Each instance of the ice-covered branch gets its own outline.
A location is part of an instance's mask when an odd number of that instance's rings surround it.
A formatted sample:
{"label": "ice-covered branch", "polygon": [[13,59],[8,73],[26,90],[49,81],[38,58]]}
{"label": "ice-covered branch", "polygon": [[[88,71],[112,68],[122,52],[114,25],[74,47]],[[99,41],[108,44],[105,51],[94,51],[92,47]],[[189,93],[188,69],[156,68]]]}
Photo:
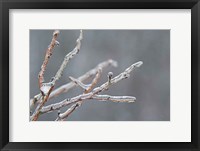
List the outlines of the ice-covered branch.
{"label": "ice-covered branch", "polygon": [[[113,73],[109,72],[107,76],[108,78],[107,82],[98,87],[94,88],[99,80],[103,69],[104,68],[110,65],[115,67],[117,66],[117,62],[110,59],[99,64],[97,66],[78,78],[69,77],[72,81],[60,87],[53,91],[56,81],[60,79],[68,62],[76,55],[77,55],[79,51],[81,46],[81,42],[83,38],[83,33],[80,29],[80,34],[76,42],[74,49],[65,56],[63,61],[55,75],[48,83],[45,83],[44,78],[44,73],[46,69],[49,60],[52,55],[54,46],[60,43],[56,40],[60,31],[55,31],[53,34],[52,40],[47,50],[46,49],[45,57],[38,76],[38,80],[40,91],[40,93],[30,100],[30,110],[37,104],[37,106],[30,118],[31,121],[36,121],[40,115],[46,113],[61,109],[61,108],[66,106],[71,105],[65,112],[61,113],[59,110],[57,121],[63,121],[79,107],[80,107],[82,103],[86,100],[92,100],[94,99],[98,101],[126,102],[128,103],[135,102],[136,98],[132,96],[121,96],[101,95],[98,93],[108,90],[110,86],[124,79],[129,78],[130,74],[136,67],[140,67],[142,65],[142,61],[135,63],[130,66],[123,72],[113,78]],[[64,100],[58,103],[53,104],[46,106],[44,106],[48,99],[52,98],[62,93],[65,93],[77,85],[84,89],[83,94],[70,98]],[[95,76],[90,84],[84,84],[83,81],[93,76]]]}
{"label": "ice-covered branch", "polygon": [[129,67],[123,72],[117,76],[111,79],[110,80],[99,87],[95,88],[92,92],[94,94],[96,94],[108,89],[110,86],[114,84],[119,82],[120,81],[124,79],[129,78],[130,74],[136,67],[139,67],[144,63],[141,61],[138,62],[133,64]]}
{"label": "ice-covered branch", "polygon": [[74,111],[79,107],[79,103],[75,103],[77,104],[73,104],[69,109],[66,109],[68,110],[63,113],[58,114],[58,118],[54,121],[63,121]]}
{"label": "ice-covered branch", "polygon": [[30,109],[32,109],[35,105],[41,98],[42,94],[41,96],[41,92],[40,94],[34,96],[34,98],[30,99]]}
{"label": "ice-covered branch", "polygon": [[[99,68],[103,69],[109,66],[117,67],[117,62],[111,59],[108,60],[100,63],[96,66],[96,67],[90,70],[78,78],[76,79],[79,80],[81,82],[82,82],[95,75],[96,73],[99,69]],[[50,99],[59,95],[63,93],[69,92],[68,91],[76,86],[76,85],[73,81],[68,83],[64,85],[63,85],[52,91],[49,97],[49,99]],[[39,102],[41,97],[41,94],[38,94],[33,97],[35,98],[30,99],[30,108],[32,108],[35,104]]]}
{"label": "ice-covered branch", "polygon": [[101,73],[102,73],[102,68],[98,67],[100,68],[98,69],[95,77],[92,82],[89,86],[85,91],[84,93],[89,93],[97,83],[99,81]]}
{"label": "ice-covered branch", "polygon": [[120,102],[129,102],[127,103],[135,102],[136,98],[132,96],[117,96],[103,95],[95,95],[90,98],[95,99],[101,101],[105,101]]}
{"label": "ice-covered branch", "polygon": [[54,86],[52,86],[47,94],[47,95],[42,96],[42,98],[35,110],[31,117],[30,118],[31,121],[36,121],[38,119],[40,112],[40,111],[46,102],[47,102],[49,95],[51,92]]}
{"label": "ice-covered branch", "polygon": [[42,92],[42,94],[46,95],[48,93],[52,86],[54,86],[56,81],[60,79],[66,66],[70,59],[71,59],[79,52],[81,44],[81,40],[83,39],[83,35],[82,30],[80,30],[80,34],[76,42],[76,45],[74,49],[65,56],[63,61],[55,76],[53,77],[49,83],[42,83],[42,85],[40,89]]}
{"label": "ice-covered branch", "polygon": [[102,71],[103,70],[99,68],[97,71],[97,72],[94,79],[93,80],[91,84],[85,84],[81,82],[81,81],[70,76],[69,79],[79,86],[84,90],[84,93],[87,93],[91,91],[92,89],[97,83],[100,77],[100,75]]}
{"label": "ice-covered branch", "polygon": [[[80,87],[84,89],[84,94],[89,93],[92,89],[97,83],[100,77],[102,70],[102,69],[100,66],[97,71],[96,75],[91,84],[86,85],[84,84],[80,81],[79,80],[72,77],[69,77],[72,81],[79,85]],[[82,105],[82,101],[80,101],[70,107],[69,109],[62,114],[59,114],[59,116],[56,120],[56,121],[60,120],[64,120],[65,119],[74,111],[79,107]]]}
{"label": "ice-covered branch", "polygon": [[[99,101],[106,101],[119,102],[123,103],[125,102],[130,103],[135,102],[136,98],[132,96],[118,96],[102,95],[95,95],[90,98],[88,99],[95,99]],[[75,103],[77,104],[73,104],[68,110],[63,113],[58,115],[58,118],[54,121],[64,121],[71,113],[77,109],[80,105],[79,103]]]}
{"label": "ice-covered branch", "polygon": [[70,59],[72,59],[77,53],[78,55],[78,53],[80,49],[81,43],[82,38],[83,40],[83,34],[82,30],[80,30],[80,34],[76,42],[76,46],[75,47],[71,52],[66,55],[60,67],[52,81],[53,82],[55,83],[58,79],[59,80],[62,75],[65,68]]}
{"label": "ice-covered branch", "polygon": [[[40,89],[43,95],[41,100],[38,105],[30,119],[33,120],[37,120],[39,116],[40,112],[40,111],[44,105],[47,101],[51,92],[53,89],[56,81],[59,80],[63,73],[64,69],[69,61],[71,59],[79,52],[81,44],[81,40],[83,39],[82,30],[80,30],[80,34],[76,42],[76,45],[74,49],[69,53],[65,56],[64,60],[61,65],[59,69],[56,74],[51,81],[52,82],[46,83],[41,83],[41,85]],[[51,50],[50,48],[48,52],[47,50],[47,58],[51,58],[50,57],[52,54],[50,50]],[[55,37],[55,36],[57,32],[54,32],[53,37]],[[39,80],[40,78],[42,76],[39,76]],[[42,63],[45,64],[47,63]],[[51,45],[50,46],[51,48]],[[46,57],[45,58],[46,60]],[[47,61],[48,63],[48,60]]]}
{"label": "ice-covered branch", "polygon": [[[104,69],[105,68],[109,66],[117,67],[117,62],[111,59],[108,60],[98,64],[96,67],[90,70],[83,75],[76,79],[79,80],[81,82],[82,82],[95,75],[99,69],[100,68]],[[72,80],[72,82],[70,82],[66,84],[61,86],[53,91],[52,92],[50,95],[50,99],[59,95],[62,93],[64,93],[68,92],[68,91],[76,86],[76,82],[75,84]]]}
{"label": "ice-covered branch", "polygon": [[110,82],[107,82],[98,87],[94,89],[89,93],[85,94],[82,94],[78,96],[68,99],[66,99],[58,103],[52,104],[42,108],[41,111],[41,113],[44,113],[49,112],[55,110],[57,110],[65,106],[67,106],[74,103],[88,99],[90,99],[95,95],[96,95],[101,92],[106,90],[112,85],[119,82],[120,81],[129,77],[131,72],[137,67],[140,67],[142,65],[142,61],[140,61],[138,62],[133,64],[129,67],[123,72],[117,76],[110,80]]}
{"label": "ice-covered branch", "polygon": [[60,43],[56,40],[59,34],[59,31],[57,30],[55,31],[54,31],[52,39],[50,44],[47,50],[46,49],[45,57],[43,63],[41,67],[41,69],[38,76],[39,88],[43,87],[42,86],[43,81],[44,83],[44,73],[46,69],[46,67],[51,56],[52,56],[53,50],[54,47]]}
{"label": "ice-covered branch", "polygon": [[70,76],[69,79],[75,83],[75,84],[79,86],[85,91],[92,85],[90,84],[85,84],[80,81],[81,80],[75,79],[75,78]]}

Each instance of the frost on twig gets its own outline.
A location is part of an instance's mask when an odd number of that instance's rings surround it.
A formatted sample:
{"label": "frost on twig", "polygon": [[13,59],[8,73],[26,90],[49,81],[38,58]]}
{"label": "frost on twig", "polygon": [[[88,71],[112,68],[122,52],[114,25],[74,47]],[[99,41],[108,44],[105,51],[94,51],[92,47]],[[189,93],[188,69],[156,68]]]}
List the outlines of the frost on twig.
{"label": "frost on twig", "polygon": [[[115,96],[100,94],[99,93],[103,92],[109,89],[112,85],[117,83],[122,80],[130,77],[130,73],[136,68],[139,67],[144,63],[141,61],[137,62],[128,67],[125,71],[114,77],[112,72],[109,72],[107,76],[108,80],[105,83],[98,87],[94,88],[99,80],[103,69],[104,68],[110,65],[116,67],[118,62],[110,59],[99,64],[97,66],[78,78],[69,77],[71,82],[65,84],[53,91],[52,91],[55,85],[56,81],[60,79],[66,66],[71,59],[79,52],[81,45],[81,41],[83,38],[83,33],[80,29],[80,34],[76,42],[75,48],[65,56],[63,61],[57,72],[53,78],[51,79],[49,83],[44,83],[44,74],[49,58],[51,57],[54,46],[60,44],[56,41],[59,31],[55,31],[51,43],[46,52],[45,58],[38,76],[39,86],[41,93],[37,95],[32,99],[30,101],[30,109],[36,104],[38,105],[30,118],[31,121],[34,121],[38,119],[39,115],[57,110],[59,110],[57,119],[54,121],[63,121],[79,107],[80,107],[85,100],[92,100],[94,99],[98,101],[108,101],[117,102],[130,103],[135,102],[136,98],[132,96]],[[47,106],[44,106],[48,99],[59,95],[59,94],[68,92],[71,89],[76,86],[76,85],[80,87],[84,90],[82,94],[71,98],[66,99],[57,103],[51,104]],[[95,76],[90,84],[84,84],[83,81],[93,76]],[[64,112],[60,114],[60,109],[68,105],[72,105]]]}
{"label": "frost on twig", "polygon": [[56,120],[54,121],[64,121],[64,119],[66,119],[72,112],[76,110],[76,108],[80,107],[79,106],[79,103],[77,103],[73,105],[68,109],[66,109],[68,110],[63,113],[58,114],[58,116]]}
{"label": "frost on twig", "polygon": [[106,90],[112,85],[119,82],[120,81],[129,77],[131,72],[137,67],[139,67],[143,64],[142,61],[140,61],[134,64],[133,64],[129,67],[123,72],[117,76],[111,79],[110,83],[108,82],[105,83],[100,86],[95,88],[89,93],[83,94],[70,98],[70,99],[68,98],[58,103],[53,104],[46,106],[41,109],[41,114],[49,112],[56,110],[58,110],[63,107],[70,105],[79,101],[83,101],[89,99],[90,99],[95,95]]}
{"label": "frost on twig", "polygon": [[81,81],[70,76],[69,79],[75,83],[75,84],[79,86],[85,91],[92,85],[90,84],[83,84]]}
{"label": "frost on twig", "polygon": [[[80,30],[80,34],[78,39],[77,40],[75,48],[69,53],[65,56],[64,60],[61,65],[55,76],[49,83],[43,83],[44,79],[43,77],[46,66],[46,65],[48,62],[48,60],[52,54],[52,49],[58,42],[56,40],[57,36],[59,32],[57,31],[54,32],[52,41],[49,47],[49,49],[47,49],[45,57],[45,60],[41,68],[42,73],[39,73],[39,83],[41,92],[43,96],[41,100],[36,108],[34,113],[33,114],[30,119],[33,120],[37,120],[39,116],[41,108],[42,108],[47,101],[51,92],[53,89],[56,81],[59,80],[62,75],[63,71],[70,59],[71,59],[79,52],[81,44],[81,40],[83,39],[82,30]],[[40,83],[41,81],[42,78],[42,83]]]}
{"label": "frost on twig", "polygon": [[[90,70],[78,78],[76,79],[79,80],[81,82],[82,82],[95,75],[97,71],[98,69],[99,71],[99,68],[103,69],[109,66],[117,67],[117,62],[111,59],[107,60],[98,64],[96,67]],[[63,93],[67,93],[70,89],[74,88],[77,85],[73,82],[69,82],[69,83],[63,85],[52,91],[49,97],[49,99],[53,98]],[[41,96],[41,94],[36,94],[34,98],[30,99],[30,108],[31,108],[40,100]]]}
{"label": "frost on twig", "polygon": [[[100,65],[97,70],[97,71],[96,75],[91,84],[85,85],[87,84],[84,84],[80,81],[79,80],[72,77],[69,77],[71,80],[82,88],[84,89],[84,94],[89,93],[92,89],[97,83],[100,77],[100,75],[102,71],[102,67]],[[70,107],[69,109],[62,114],[60,114],[56,120],[57,121],[66,119],[69,115],[79,107],[82,105],[82,101],[80,101]]]}
{"label": "frost on twig", "polygon": [[77,39],[75,48],[69,53],[66,55],[61,65],[54,78],[52,82],[57,82],[55,81],[59,80],[63,73],[64,69],[69,61],[71,59],[79,52],[81,44],[81,40],[83,39],[83,35],[82,30],[80,30],[80,34],[78,39]]}
{"label": "frost on twig", "polygon": [[[136,98],[132,96],[118,96],[102,95],[95,95],[90,98],[88,99],[95,99],[99,101],[106,101],[119,102],[123,103],[125,102],[130,103],[135,102]],[[58,118],[54,121],[64,121],[71,113],[77,109],[80,105],[81,104],[77,103],[73,105],[72,105],[68,110],[63,113],[58,115]]]}
{"label": "frost on twig", "polygon": [[[117,62],[111,59],[108,60],[98,64],[96,67],[90,70],[83,75],[76,79],[79,80],[81,82],[82,82],[95,75],[96,75],[97,71],[98,69],[99,71],[99,68],[103,69],[109,66],[117,67]],[[53,91],[52,92],[50,95],[50,99],[59,95],[62,93],[67,93],[68,91],[76,86],[76,82],[75,84],[73,81],[71,82],[61,86]]]}
{"label": "frost on twig", "polygon": [[76,79],[70,76],[69,79],[75,83],[77,85],[81,87],[84,91],[84,93],[86,93],[90,92],[95,85],[96,85],[98,80],[99,80],[101,72],[102,72],[102,69],[99,68],[97,71],[96,75],[91,84],[86,84],[82,83],[79,79]]}
{"label": "frost on twig", "polygon": [[46,51],[45,58],[41,67],[41,69],[38,76],[39,87],[41,90],[42,84],[44,81],[44,73],[46,69],[48,62],[51,56],[52,56],[53,50],[54,47],[60,43],[56,40],[59,34],[59,31],[57,30],[55,31],[54,31],[52,40],[47,50]]}
{"label": "frost on twig", "polygon": [[40,100],[42,95],[40,94],[36,95],[35,94],[34,98],[30,99],[30,109],[32,109],[36,103]]}
{"label": "frost on twig", "polygon": [[136,98],[132,96],[117,96],[103,95],[95,95],[90,98],[95,99],[101,101],[106,101],[121,102],[125,102],[130,103],[135,102]]}

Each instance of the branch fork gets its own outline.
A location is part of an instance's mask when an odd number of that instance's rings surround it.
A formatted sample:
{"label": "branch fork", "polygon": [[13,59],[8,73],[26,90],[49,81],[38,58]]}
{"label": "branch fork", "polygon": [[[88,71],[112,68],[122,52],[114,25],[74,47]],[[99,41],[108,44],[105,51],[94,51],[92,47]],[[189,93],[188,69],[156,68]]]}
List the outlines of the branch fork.
{"label": "branch fork", "polygon": [[[72,51],[65,56],[63,61],[55,75],[48,83],[44,83],[44,73],[46,69],[49,60],[53,52],[53,48],[59,44],[57,38],[59,34],[59,30],[55,30],[51,42],[46,51],[45,57],[38,76],[38,80],[39,86],[41,93],[36,95],[33,99],[30,100],[30,108],[33,108],[37,103],[37,106],[35,110],[32,114],[30,118],[31,121],[36,121],[41,114],[48,113],[53,111],[58,110],[58,116],[55,121],[62,121],[66,120],[68,116],[72,114],[77,108],[81,106],[84,101],[88,100],[107,101],[126,103],[131,103],[135,102],[136,98],[132,96],[113,96],[105,94],[98,94],[105,91],[114,84],[122,80],[130,77],[130,73],[136,68],[140,67],[144,62],[140,61],[133,64],[127,68],[123,72],[118,75],[114,77],[112,72],[108,72],[107,76],[108,80],[105,83],[98,87],[95,87],[97,84],[104,68],[110,65],[116,67],[117,67],[117,62],[111,59],[110,59],[99,64],[97,66],[78,78],[75,78],[71,76],[69,78],[72,82],[67,83],[53,91],[56,81],[60,79],[66,66],[71,59],[76,55],[77,55],[80,50],[81,46],[81,42],[83,38],[83,32],[81,29],[79,36],[76,41],[76,45]],[[83,94],[70,98],[65,99],[62,101],[46,106],[44,106],[47,101],[63,93],[67,92],[74,87],[78,86],[83,89]],[[94,77],[90,84],[85,84],[82,82],[93,76]],[[65,112],[61,113],[60,110],[62,108],[71,105]]]}

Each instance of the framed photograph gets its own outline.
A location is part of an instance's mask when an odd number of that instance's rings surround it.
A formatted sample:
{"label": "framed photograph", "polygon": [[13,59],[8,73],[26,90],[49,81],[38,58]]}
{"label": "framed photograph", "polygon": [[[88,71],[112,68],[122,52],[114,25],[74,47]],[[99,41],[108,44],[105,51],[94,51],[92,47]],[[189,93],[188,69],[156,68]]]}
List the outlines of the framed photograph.
{"label": "framed photograph", "polygon": [[47,0],[41,1],[5,0],[0,2],[1,15],[0,28],[2,35],[0,46],[1,66],[1,97],[0,101],[1,111],[1,150],[47,150],[51,149],[58,150],[107,149],[130,150],[148,150],[152,149],[167,150],[180,150],[184,149],[193,150],[200,150],[199,143],[199,120],[198,85],[199,15],[200,4],[198,0],[192,1],[188,0],[180,1],[118,1],[98,1],[94,2],[88,1],[77,2],[65,1],[53,1]]}

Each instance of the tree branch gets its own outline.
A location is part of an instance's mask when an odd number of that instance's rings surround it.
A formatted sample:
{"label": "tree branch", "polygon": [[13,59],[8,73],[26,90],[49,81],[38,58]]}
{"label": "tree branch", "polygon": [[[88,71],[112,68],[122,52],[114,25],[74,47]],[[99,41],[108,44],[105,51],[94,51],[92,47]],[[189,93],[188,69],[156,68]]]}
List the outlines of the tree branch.
{"label": "tree branch", "polygon": [[42,94],[41,96],[41,92],[40,94],[34,96],[34,98],[30,99],[30,109],[32,109],[35,105],[41,98]]}
{"label": "tree branch", "polygon": [[98,69],[95,77],[92,82],[89,86],[85,91],[84,93],[89,93],[97,83],[99,81],[101,73],[102,73],[102,69],[100,66],[99,69]]}
{"label": "tree branch", "polygon": [[77,103],[73,105],[68,109],[66,109],[68,110],[63,113],[59,114],[58,115],[58,116],[56,120],[54,121],[63,121],[74,111],[79,107],[79,103]]}
{"label": "tree branch", "polygon": [[128,103],[135,102],[136,98],[132,96],[117,96],[103,95],[95,95],[91,97],[91,99],[95,99],[101,101],[106,101],[121,102],[127,102]]}
{"label": "tree branch", "polygon": [[80,49],[81,43],[82,38],[83,40],[83,35],[82,30],[80,30],[80,34],[78,39],[77,39],[75,48],[69,53],[66,55],[63,61],[63,62],[60,67],[52,81],[53,82],[55,83],[58,79],[59,80],[63,73],[64,69],[71,58],[72,59],[77,53],[78,55],[78,53]]}
{"label": "tree branch", "polygon": [[[119,102],[123,103],[125,102],[130,103],[135,102],[136,98],[132,96],[118,96],[102,95],[95,95],[90,98],[91,99],[95,99],[99,101],[106,101]],[[63,121],[80,106],[79,103],[75,103],[77,104],[72,105],[68,110],[63,113],[58,115],[58,118],[54,121]]]}
{"label": "tree branch", "polygon": [[75,84],[79,86],[85,91],[89,88],[91,84],[85,84],[81,82],[81,81],[70,76],[69,79],[75,83]]}
{"label": "tree branch", "polygon": [[[47,83],[42,83],[42,87],[40,89],[42,92],[43,96],[37,107],[34,112],[30,119],[33,121],[37,120],[39,116],[41,108],[42,108],[47,101],[51,92],[53,89],[56,81],[59,80],[62,75],[62,74],[64,70],[64,69],[69,61],[71,59],[79,52],[81,44],[81,41],[83,37],[82,34],[82,30],[80,30],[80,34],[78,39],[77,40],[75,48],[69,53],[66,55],[60,67],[55,76],[52,80],[51,82]],[[49,58],[48,55],[47,56],[46,54],[47,58]],[[51,53],[47,53],[50,54],[51,56]],[[46,60],[46,57],[45,58]]]}
{"label": "tree branch", "polygon": [[43,63],[41,67],[41,69],[39,73],[38,78],[39,87],[41,90],[42,84],[44,81],[44,73],[46,69],[46,67],[51,56],[52,56],[54,46],[59,44],[60,43],[56,41],[57,38],[59,34],[59,31],[57,30],[55,31],[54,31],[52,40],[47,50],[46,49],[45,57]]}
{"label": "tree branch", "polygon": [[88,99],[90,99],[95,95],[103,91],[108,90],[109,87],[114,84],[119,82],[120,81],[129,77],[131,72],[137,67],[139,67],[143,64],[142,61],[140,61],[138,62],[133,64],[129,67],[123,72],[117,76],[110,80],[110,82],[107,82],[101,85],[101,86],[94,89],[89,93],[85,94],[82,94],[78,96],[74,97],[70,99],[66,99],[58,103],[52,104],[42,108],[41,110],[41,114],[49,112],[60,109],[61,108],[77,102],[82,101]]}
{"label": "tree branch", "polygon": [[[83,34],[81,29],[80,34],[77,39],[75,48],[65,56],[63,61],[61,65],[53,78],[48,83],[44,83],[44,73],[49,60],[52,55],[54,46],[60,43],[56,40],[60,31],[54,31],[52,39],[50,45],[46,51],[44,60],[40,71],[38,75],[38,81],[41,94],[36,95],[33,99],[30,99],[30,110],[36,103],[38,104],[34,112],[30,118],[31,121],[35,121],[38,119],[39,115],[45,113],[53,111],[72,104],[73,105],[63,113],[59,112],[58,117],[55,121],[63,121],[79,107],[80,107],[84,100],[89,100],[94,99],[100,101],[124,102],[130,103],[135,102],[136,98],[132,96],[121,96],[99,95],[100,93],[107,90],[112,85],[122,80],[130,77],[130,73],[137,67],[139,67],[143,64],[142,61],[135,63],[130,66],[123,72],[113,78],[113,73],[111,72],[108,73],[108,81],[98,87],[94,88],[100,78],[103,68],[107,67],[108,65],[117,66],[117,63],[111,59],[107,61],[103,62],[98,65],[93,69],[89,71],[77,79],[72,77],[68,77],[73,81],[60,87],[53,91],[56,81],[62,77],[64,70],[69,61],[79,52],[81,45],[81,41],[83,38]],[[57,103],[46,106],[44,106],[48,99],[52,98],[73,88],[75,85],[79,85],[80,87],[84,89],[84,93],[75,97],[69,98]],[[94,75],[95,76],[90,84],[86,84],[82,83],[83,81]]]}
{"label": "tree branch", "polygon": [[[97,71],[96,75],[91,84],[87,85],[84,84],[80,81],[74,78],[70,77],[71,80],[77,84],[82,88],[84,89],[84,94],[89,93],[92,89],[97,83],[100,77],[101,72],[102,74],[102,69],[100,66],[99,69]],[[82,105],[82,101],[80,101],[70,107],[68,110],[61,114],[59,114],[57,119],[56,120],[56,121],[60,120],[64,120],[65,119],[74,111],[79,107]]]}
{"label": "tree branch", "polygon": [[[94,68],[90,70],[83,75],[76,79],[82,82],[86,80],[96,74],[96,73],[99,68],[103,68],[102,69],[107,67],[110,66],[117,67],[117,62],[111,59],[108,60],[103,62],[99,64]],[[77,85],[73,82],[70,82],[66,84],[61,86],[53,91],[50,95],[50,99],[55,97],[61,94],[61,93],[65,93],[69,91],[71,89],[75,87]]]}
{"label": "tree branch", "polygon": [[[117,67],[117,62],[111,59],[108,60],[100,63],[96,66],[96,67],[90,70],[83,75],[76,79],[82,82],[86,80],[96,74],[97,70],[100,68],[104,69],[105,68],[109,66]],[[68,91],[76,86],[77,85],[73,82],[70,82],[66,84],[61,86],[56,89],[52,91],[49,97],[49,99],[53,98],[63,93],[69,92]],[[32,108],[35,104],[39,102],[41,97],[41,94],[38,94],[33,97],[35,98],[30,99],[30,108]]]}

